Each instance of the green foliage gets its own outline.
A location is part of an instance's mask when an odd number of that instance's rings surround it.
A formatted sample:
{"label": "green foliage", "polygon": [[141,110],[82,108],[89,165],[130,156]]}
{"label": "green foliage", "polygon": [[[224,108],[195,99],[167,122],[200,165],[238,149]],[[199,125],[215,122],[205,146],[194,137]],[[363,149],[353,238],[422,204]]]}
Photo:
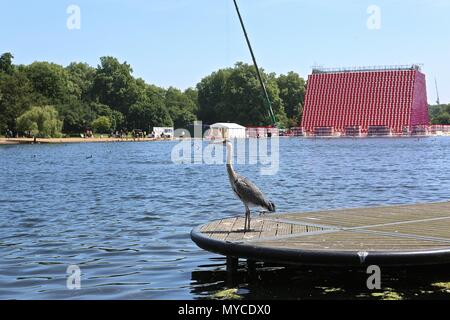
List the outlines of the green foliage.
{"label": "green foliage", "polygon": [[[212,123],[222,121],[237,122],[246,126],[250,125],[263,126],[270,125],[271,122],[260,85],[257,79],[256,71],[253,66],[242,63],[237,63],[234,68],[223,69],[213,73],[202,80],[197,86],[198,92],[199,114],[199,118],[208,123]],[[276,79],[275,74],[267,74],[261,69],[262,76],[265,80],[267,89],[275,115],[281,125],[287,125],[287,118]]]}
{"label": "green foliage", "polygon": [[15,119],[28,110],[32,104],[42,102],[36,98],[33,92],[33,88],[31,83],[28,79],[25,74],[18,72],[13,72],[12,74],[0,73],[0,129],[2,133],[6,128],[13,129],[15,128]]}
{"label": "green foliage", "polygon": [[195,112],[196,110],[196,105],[194,101],[187,95],[182,92],[176,88],[170,87],[167,91],[165,95],[165,104],[170,116],[173,121],[176,128],[186,128],[196,120]]}
{"label": "green foliage", "polygon": [[90,127],[90,125],[92,122],[98,115],[93,112],[91,107],[89,104],[81,102],[77,100],[66,104],[58,105],[57,109],[60,115],[64,119],[63,128],[64,133],[79,133],[83,132]]}
{"label": "green foliage", "polygon": [[139,79],[137,83],[143,92],[143,94],[135,104],[130,107],[127,118],[128,128],[133,129],[140,129],[145,131],[149,131],[150,127],[157,126],[173,126],[173,121],[166,107],[166,101],[165,99],[166,91],[163,89],[153,85],[147,85]]}
{"label": "green foliage", "polygon": [[112,124],[110,118],[106,116],[100,116],[92,122],[92,129],[93,129],[95,133],[107,133],[111,130]]}
{"label": "green foliage", "polygon": [[93,95],[101,103],[110,106],[113,110],[117,110],[126,115],[130,106],[137,102],[144,93],[140,90],[137,81],[132,76],[133,71],[130,65],[125,62],[121,64],[116,58],[110,57],[101,57],[100,59],[101,63],[96,70],[93,83]]}
{"label": "green foliage", "polygon": [[23,71],[33,86],[34,92],[42,102],[54,105],[66,102],[73,98],[76,98],[76,90],[73,83],[69,80],[69,73],[63,67],[53,63],[43,62],[35,62],[27,66],[21,66],[21,71]]}
{"label": "green foliage", "polygon": [[70,82],[73,87],[72,91],[77,100],[87,101],[92,100],[91,98],[93,94],[92,90],[94,78],[96,73],[96,69],[92,67],[85,63],[74,63],[76,62],[70,64],[65,68],[68,73],[68,75]]}
{"label": "green foliage", "polygon": [[446,105],[437,105],[431,106],[429,107],[431,122],[433,124],[450,125],[450,104]]}
{"label": "green foliage", "polygon": [[111,124],[110,129],[115,130],[121,130],[125,122],[124,115],[118,111],[113,110],[109,107],[100,103],[92,102],[89,103],[76,100],[64,105],[58,105],[57,108],[60,114],[64,119],[63,131],[67,133],[80,133],[91,127],[91,123],[100,116],[104,116],[108,118]]}
{"label": "green foliage", "polygon": [[12,54],[8,52],[6,53],[5,53],[0,56],[0,72],[2,72],[8,74],[12,74],[13,70],[14,72],[14,67],[12,63],[13,58],[14,58]]}
{"label": "green foliage", "polygon": [[196,89],[192,88],[189,88],[184,91],[184,95],[188,97],[192,102],[194,107],[192,111],[195,114],[199,113],[198,112],[199,107],[198,102],[198,92]]}
{"label": "green foliage", "polygon": [[114,110],[112,110],[109,106],[94,102],[89,105],[92,114],[96,116],[104,116],[108,118],[111,124],[111,129],[113,130],[117,130],[121,129],[124,123],[124,116],[121,112]]}
{"label": "green foliage", "polygon": [[25,132],[29,131],[32,135],[40,137],[58,137],[61,135],[62,121],[58,118],[58,113],[55,108],[51,106],[47,106],[39,107],[32,107],[32,108],[19,117],[17,119],[17,127],[19,131]]}
{"label": "green foliage", "polygon": [[222,115],[216,113],[224,109],[225,102],[225,88],[232,69],[221,69],[204,78],[197,84],[199,109],[198,110],[198,117],[206,123],[212,124],[219,121],[225,120],[226,119],[221,119]]}
{"label": "green foliage", "polygon": [[[47,132],[37,122],[21,116],[32,110],[36,113],[32,106],[41,106],[52,105],[63,122],[62,130],[66,133],[81,133],[94,125],[103,131],[107,130],[136,129],[148,130],[154,126],[174,126],[178,128],[187,128],[197,117],[207,123],[223,121],[237,122],[244,125],[270,125],[271,123],[254,67],[243,63],[237,63],[233,68],[221,69],[202,79],[196,88],[190,88],[184,91],[171,87],[166,90],[157,86],[148,84],[142,79],[133,77],[133,71],[130,65],[113,57],[101,57],[99,65],[95,68],[83,63],[74,62],[65,67],[53,63],[43,62],[35,62],[29,65],[13,65],[13,54],[5,53],[0,56],[0,129],[2,133],[7,128],[14,130],[26,128],[35,132]],[[300,119],[299,115],[304,99],[305,84],[303,79],[293,72],[277,78],[275,74],[268,74],[262,71],[276,117],[283,126],[295,124],[297,126]]]}
{"label": "green foliage", "polygon": [[277,78],[277,82],[280,92],[280,98],[282,99],[285,109],[287,118],[289,119],[289,123],[288,123],[290,127],[295,127],[300,125],[303,112],[303,107],[305,98],[306,86],[305,80],[296,73],[294,72],[290,72],[286,75],[281,75]]}
{"label": "green foliage", "polygon": [[139,129],[147,131],[152,127],[157,126],[173,126],[173,122],[168,111],[167,110],[164,105],[158,105],[148,99],[147,100],[139,102],[131,106],[128,119],[129,127],[135,129]]}
{"label": "green foliage", "polygon": [[450,125],[450,114],[447,112],[445,112],[441,114],[440,115],[433,119],[432,123],[435,124]]}
{"label": "green foliage", "polygon": [[116,130],[118,130],[122,128],[125,122],[125,118],[123,114],[121,112],[114,110],[112,110],[110,115],[111,125],[111,129]]}

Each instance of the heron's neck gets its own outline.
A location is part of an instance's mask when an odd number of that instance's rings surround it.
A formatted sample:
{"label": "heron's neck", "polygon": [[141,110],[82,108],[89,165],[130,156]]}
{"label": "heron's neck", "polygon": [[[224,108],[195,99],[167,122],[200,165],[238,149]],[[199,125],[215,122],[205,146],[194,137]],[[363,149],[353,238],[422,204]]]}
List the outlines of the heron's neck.
{"label": "heron's neck", "polygon": [[229,142],[226,143],[227,153],[227,165],[232,166],[233,152],[233,147],[231,143]]}
{"label": "heron's neck", "polygon": [[226,163],[228,175],[229,175],[229,179],[234,181],[236,178],[236,174],[234,171],[232,164],[233,152],[233,148],[231,143],[229,142],[226,143],[227,151],[227,163]]}

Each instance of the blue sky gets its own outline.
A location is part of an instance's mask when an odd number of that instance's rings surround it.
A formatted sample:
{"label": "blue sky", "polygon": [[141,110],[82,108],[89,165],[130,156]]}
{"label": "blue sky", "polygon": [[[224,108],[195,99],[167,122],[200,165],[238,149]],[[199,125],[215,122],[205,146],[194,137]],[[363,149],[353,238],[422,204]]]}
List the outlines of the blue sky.
{"label": "blue sky", "polygon": [[[27,1],[23,0],[7,1],[1,0],[3,9],[0,13],[0,52],[13,52],[16,64],[44,60],[66,65],[72,61],[84,61],[96,67],[100,56],[111,55],[131,64],[135,75],[163,87],[174,86],[184,89],[194,85],[204,76],[219,68],[233,65],[237,61],[251,61],[231,0],[77,0],[67,1],[55,0]],[[309,0],[238,0],[260,65],[265,69],[279,74],[293,70],[305,77],[310,73],[311,66],[316,64],[328,67],[424,63],[423,71],[427,74],[429,103],[434,103],[436,99],[434,77],[438,82],[441,102],[450,103],[450,43],[449,39],[450,23],[450,0]],[[78,5],[81,10],[81,30],[70,30],[65,26],[69,15],[65,12],[70,4]],[[371,30],[366,26],[369,15],[366,11],[371,4],[380,7],[381,29]]]}

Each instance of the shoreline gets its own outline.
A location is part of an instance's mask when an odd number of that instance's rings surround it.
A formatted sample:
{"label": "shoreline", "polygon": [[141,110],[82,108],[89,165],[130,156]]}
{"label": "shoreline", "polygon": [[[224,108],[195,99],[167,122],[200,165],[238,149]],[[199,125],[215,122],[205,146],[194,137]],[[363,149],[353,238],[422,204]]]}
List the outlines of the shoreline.
{"label": "shoreline", "polygon": [[[164,139],[146,138],[133,139],[133,138],[124,139],[118,138],[111,138],[107,137],[103,138],[83,138],[36,138],[36,144],[54,144],[77,143],[94,143],[117,142],[146,142],[161,141],[165,141]],[[34,144],[34,138],[0,138],[0,145],[9,145],[30,144]]]}
{"label": "shoreline", "polygon": [[[171,139],[149,138],[141,138],[137,139],[129,138],[111,138],[107,137],[101,138],[80,138],[76,137],[74,138],[39,138],[36,140],[36,144],[55,144],[78,143],[101,143],[124,142],[148,142],[169,141],[180,140],[178,139]],[[325,136],[321,137],[321,136],[300,137],[300,138],[313,139],[357,139],[384,138],[417,138],[440,137],[441,135],[428,135],[426,136],[392,136],[370,137],[357,137]],[[17,145],[34,144],[34,138],[8,138],[0,137],[0,146],[5,145]],[[286,136],[278,138],[290,138],[292,137]],[[190,138],[192,141],[198,138]],[[450,136],[450,135],[442,135],[443,136]]]}

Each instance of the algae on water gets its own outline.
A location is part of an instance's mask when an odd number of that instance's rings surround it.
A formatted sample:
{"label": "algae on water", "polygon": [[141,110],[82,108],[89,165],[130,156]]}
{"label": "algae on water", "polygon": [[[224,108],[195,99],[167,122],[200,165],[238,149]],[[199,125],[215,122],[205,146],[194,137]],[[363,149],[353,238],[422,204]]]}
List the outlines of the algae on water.
{"label": "algae on water", "polygon": [[401,300],[403,299],[402,295],[394,291],[388,290],[389,291],[379,292],[374,292],[370,294],[372,295],[370,296],[379,298],[382,300]]}
{"label": "algae on water", "polygon": [[437,283],[433,283],[432,286],[435,287],[439,288],[441,291],[445,292],[450,293],[450,282],[435,282]]}
{"label": "algae on water", "polygon": [[229,300],[238,300],[244,298],[238,294],[237,295],[238,289],[234,288],[232,289],[228,289],[216,292],[216,293],[212,295],[213,300],[214,299]]}

